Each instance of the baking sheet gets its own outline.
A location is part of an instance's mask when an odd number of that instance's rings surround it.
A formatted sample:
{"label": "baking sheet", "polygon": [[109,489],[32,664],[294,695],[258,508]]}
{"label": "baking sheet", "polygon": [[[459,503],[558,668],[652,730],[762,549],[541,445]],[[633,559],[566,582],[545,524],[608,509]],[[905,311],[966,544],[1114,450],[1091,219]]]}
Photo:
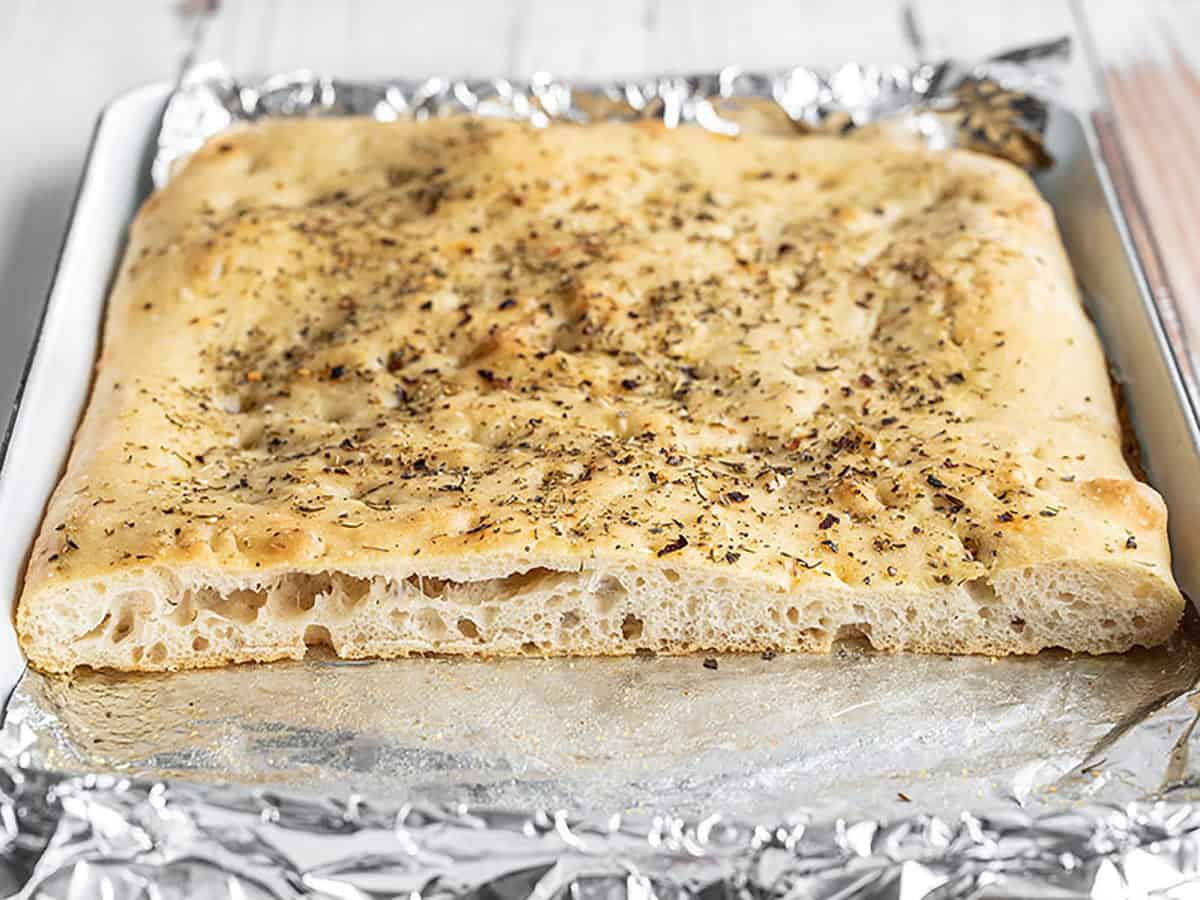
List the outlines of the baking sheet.
{"label": "baking sheet", "polygon": [[[0,740],[0,840],[4,849],[0,884],[38,884],[47,896],[139,896],[152,887],[161,896],[558,896],[693,896],[731,891],[809,897],[1125,896],[1129,889],[1182,897],[1199,883],[1200,831],[1194,750],[1200,651],[1183,634],[1168,648],[1099,659],[1050,654],[1015,660],[884,656],[850,643],[823,657],[721,657],[712,669],[700,658],[481,662],[431,659],[350,664],[328,659],[166,676],[27,675],[13,696]],[[949,65],[883,71],[850,66],[826,79],[803,70],[761,76],[736,70],[688,79],[646,79],[586,93],[552,80],[394,83],[355,87],[296,73],[245,86],[214,69],[198,70],[159,137],[155,171],[160,180],[200,137],[243,117],[364,110],[381,117],[459,112],[537,116],[616,113],[708,125],[843,129],[871,124],[877,117],[932,142],[978,141],[1037,164],[1043,139],[1055,162],[1040,182],[1059,214],[1071,255],[1132,405],[1152,477],[1168,497],[1182,584],[1190,582],[1195,522],[1195,421],[1117,218],[1105,203],[1105,179],[1075,118],[1013,93],[988,94],[970,121],[954,79],[972,77],[968,68]]]}

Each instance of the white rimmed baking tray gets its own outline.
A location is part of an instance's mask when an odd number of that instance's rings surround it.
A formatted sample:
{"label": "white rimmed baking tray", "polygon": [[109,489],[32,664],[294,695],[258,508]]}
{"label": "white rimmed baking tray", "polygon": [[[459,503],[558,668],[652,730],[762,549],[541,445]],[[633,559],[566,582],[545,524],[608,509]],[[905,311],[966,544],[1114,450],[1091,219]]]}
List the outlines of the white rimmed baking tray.
{"label": "white rimmed baking tray", "polygon": [[122,253],[128,224],[150,189],[149,169],[162,110],[171,88],[162,82],[137,88],[119,96],[103,110],[95,127],[64,240],[42,315],[0,450],[0,518],[6,535],[0,546],[0,605],[9,613],[0,624],[0,696],[6,698],[25,667],[17,645],[13,617],[28,553],[43,515],[44,508],[66,462],[72,438],[88,397],[108,289]]}
{"label": "white rimmed baking tray", "polygon": [[[12,625],[12,608],[20,589],[26,554],[68,453],[75,427],[86,402],[110,280],[119,262],[128,223],[150,188],[148,171],[169,86],[164,83],[141,87],[118,97],[104,111],[96,127],[66,237],[2,451],[0,513],[9,531],[0,553],[0,586],[11,615],[0,627],[0,687],[6,696],[24,668]],[[1186,593],[1200,592],[1200,558],[1193,552],[1200,526],[1200,434],[1196,412],[1139,265],[1091,130],[1070,112],[1054,108],[1045,142],[1056,163],[1037,181],[1056,210],[1067,248],[1115,371],[1124,388],[1150,480],[1167,500],[1176,577]]]}

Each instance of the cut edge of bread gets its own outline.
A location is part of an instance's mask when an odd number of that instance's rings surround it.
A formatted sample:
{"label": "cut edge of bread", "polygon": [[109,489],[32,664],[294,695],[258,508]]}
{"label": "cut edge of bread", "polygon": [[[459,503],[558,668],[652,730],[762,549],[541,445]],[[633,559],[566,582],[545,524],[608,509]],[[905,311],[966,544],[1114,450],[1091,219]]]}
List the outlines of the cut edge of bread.
{"label": "cut edge of bread", "polygon": [[1155,570],[1108,562],[1050,561],[1007,570],[962,584],[925,587],[850,585],[813,579],[790,589],[765,581],[736,580],[708,570],[635,561],[555,558],[514,564],[492,559],[486,570],[428,566],[420,570],[302,569],[294,567],[236,575],[204,568],[154,567],[124,575],[45,586],[20,605],[17,630],[31,663],[43,671],[66,672],[81,666],[133,671],[163,671],[245,662],[303,658],[310,647],[324,645],[344,659],[440,654],[485,657],[787,651],[828,652],[834,640],[863,637],[877,650],[1001,655],[1034,653],[1053,647],[1095,655],[1162,643],[1174,632],[1184,601],[1170,581]]}

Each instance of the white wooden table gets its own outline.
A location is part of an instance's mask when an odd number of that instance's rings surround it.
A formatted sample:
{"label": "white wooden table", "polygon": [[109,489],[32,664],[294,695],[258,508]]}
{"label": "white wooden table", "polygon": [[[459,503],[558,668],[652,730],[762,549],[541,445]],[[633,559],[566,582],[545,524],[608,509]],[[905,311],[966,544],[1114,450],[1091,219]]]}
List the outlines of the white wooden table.
{"label": "white wooden table", "polygon": [[[609,75],[711,69],[734,61],[769,68],[802,62],[828,67],[852,59],[880,62],[910,62],[895,1],[891,0],[608,0],[601,2],[444,0],[434,3],[385,2],[381,0],[227,0],[208,35],[203,54],[224,59],[236,72],[249,73],[304,67],[345,76],[448,73],[526,75],[538,69],[569,75]],[[44,297],[93,121],[107,99],[134,85],[171,76],[185,44],[174,4],[162,0],[0,0],[0,83],[4,86],[0,150],[0,409],[8,410]],[[1111,0],[919,0],[916,5],[931,53],[977,57],[1024,42],[1078,33],[1073,7],[1081,8],[1106,45],[1128,40],[1127,18],[1138,17],[1138,4]],[[1090,106],[1097,96],[1087,66],[1080,57],[1066,75],[1065,94],[1075,105]]]}

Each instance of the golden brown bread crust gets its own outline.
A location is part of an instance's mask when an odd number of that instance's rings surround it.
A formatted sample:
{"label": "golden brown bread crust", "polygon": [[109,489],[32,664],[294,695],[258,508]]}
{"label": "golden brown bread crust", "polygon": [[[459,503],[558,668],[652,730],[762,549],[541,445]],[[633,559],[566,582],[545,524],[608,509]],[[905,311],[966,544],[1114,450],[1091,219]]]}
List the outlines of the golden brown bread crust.
{"label": "golden brown bread crust", "polygon": [[[93,398],[32,554],[17,620],[32,663],[56,671],[82,664],[151,669],[303,655],[306,642],[331,642],[340,654],[683,651],[693,649],[824,649],[840,633],[863,633],[885,649],[1010,653],[1056,645],[1097,653],[1165,640],[1183,608],[1170,574],[1163,501],[1129,474],[1101,349],[1081,306],[1050,210],[1015,166],[966,152],[936,153],[874,141],[717,137],[697,130],[625,125],[545,128],[467,119],[394,124],[328,119],[266,123],[214,138],[139,213],[112,297]],[[489,585],[454,589],[480,616],[391,607],[429,597],[423,577]],[[535,625],[512,610],[526,602],[547,606]],[[581,613],[552,609],[579,593],[592,605]],[[504,593],[502,610],[479,592]]]}

